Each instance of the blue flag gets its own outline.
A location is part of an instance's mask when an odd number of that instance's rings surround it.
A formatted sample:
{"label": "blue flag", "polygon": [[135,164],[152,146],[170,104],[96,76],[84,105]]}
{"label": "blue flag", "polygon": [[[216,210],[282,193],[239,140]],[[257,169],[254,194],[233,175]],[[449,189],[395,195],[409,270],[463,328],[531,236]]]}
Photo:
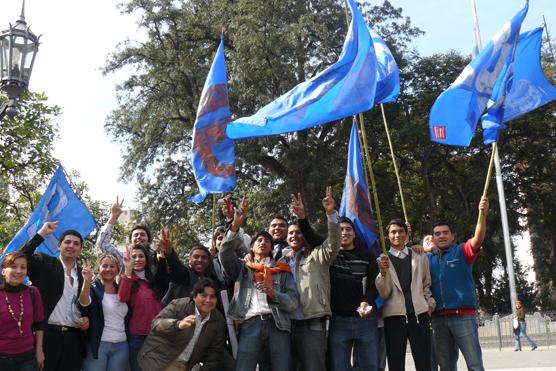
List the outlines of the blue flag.
{"label": "blue flag", "polygon": [[382,38],[369,26],[369,30],[372,38],[377,61],[377,78],[375,98],[375,103],[378,104],[394,102],[397,100],[400,92],[400,86],[399,71],[393,55]]}
{"label": "blue flag", "polygon": [[353,223],[356,229],[356,235],[363,239],[366,245],[369,249],[373,249],[373,253],[377,256],[381,253],[377,243],[377,229],[376,224],[370,204],[368,194],[368,189],[365,180],[356,125],[354,120],[350,137],[346,177],[341,202],[339,215],[348,217]]}
{"label": "blue flag", "polygon": [[556,99],[556,89],[545,77],[540,63],[542,36],[543,28],[538,28],[520,35],[513,65],[509,63],[506,69],[506,75],[500,80],[490,101],[488,112],[482,118],[484,144],[488,144],[498,140],[500,130],[504,128],[504,123],[521,116],[551,101]]}
{"label": "blue flag", "polygon": [[512,57],[522,22],[528,10],[528,1],[526,1],[525,6],[508,22],[504,26],[472,61],[464,70],[452,85],[438,97],[431,110],[429,123],[431,140],[444,144],[465,146],[469,145],[474,134],[478,120],[485,111],[496,84],[507,63]]}
{"label": "blue flag", "polygon": [[224,53],[224,42],[222,38],[209,72],[202,92],[197,113],[197,118],[194,124],[192,146],[192,165],[196,181],[199,187],[200,193],[190,198],[194,203],[201,203],[209,193],[223,193],[232,191],[236,187],[234,142],[225,135],[226,127],[231,119],[228,97],[225,60]]}
{"label": "blue flag", "polygon": [[286,133],[305,129],[336,120],[371,109],[373,105],[376,85],[376,58],[372,40],[364,19],[353,0],[348,0],[352,15],[352,19],[342,52],[337,62],[310,79],[298,85],[261,109],[254,116],[239,118],[228,125],[226,132],[231,139],[238,139]]}
{"label": "blue flag", "polygon": [[53,256],[58,256],[59,252],[57,248],[58,237],[65,231],[71,229],[78,231],[85,239],[96,226],[96,221],[83,203],[75,194],[71,188],[64,174],[62,166],[59,166],[51,180],[39,203],[24,226],[18,232],[5,249],[4,254],[18,250],[31,238],[36,234],[45,222],[58,221],[58,227],[55,233],[46,237],[43,243],[37,248],[36,252],[41,252]]}

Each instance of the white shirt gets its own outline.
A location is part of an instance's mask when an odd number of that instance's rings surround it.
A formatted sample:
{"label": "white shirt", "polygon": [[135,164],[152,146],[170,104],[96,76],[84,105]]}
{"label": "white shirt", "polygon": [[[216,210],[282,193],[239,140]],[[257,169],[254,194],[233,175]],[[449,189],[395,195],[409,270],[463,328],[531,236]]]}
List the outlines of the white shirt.
{"label": "white shirt", "polygon": [[389,249],[389,253],[400,259],[403,259],[409,255],[409,250],[407,246],[406,247],[405,245],[403,250],[394,249],[396,248],[392,247]]}
{"label": "white shirt", "polygon": [[101,341],[115,343],[126,341],[125,324],[125,318],[129,309],[126,304],[119,301],[117,294],[112,294],[104,293],[102,304],[104,319],[104,328],[102,334]]}
{"label": "white shirt", "polygon": [[48,324],[73,327],[78,327],[77,320],[82,316],[77,306],[78,290],[78,278],[77,267],[76,263],[70,273],[73,283],[70,282],[70,278],[67,273],[67,269],[60,256],[59,258],[64,271],[64,284],[63,293],[50,316],[48,319]]}
{"label": "white shirt", "polygon": [[192,337],[184,351],[180,355],[177,360],[187,363],[190,359],[195,345],[205,324],[210,318],[210,311],[207,316],[203,320],[196,306],[195,307],[195,326],[194,333]]}
{"label": "white shirt", "polygon": [[[268,304],[267,298],[267,294],[263,293],[261,290],[256,287],[256,283],[253,279],[252,285],[253,294],[251,297],[249,308],[245,316],[246,320],[253,317],[258,315],[271,314],[272,312]],[[270,262],[270,257],[268,257],[264,259],[259,263],[269,266]]]}

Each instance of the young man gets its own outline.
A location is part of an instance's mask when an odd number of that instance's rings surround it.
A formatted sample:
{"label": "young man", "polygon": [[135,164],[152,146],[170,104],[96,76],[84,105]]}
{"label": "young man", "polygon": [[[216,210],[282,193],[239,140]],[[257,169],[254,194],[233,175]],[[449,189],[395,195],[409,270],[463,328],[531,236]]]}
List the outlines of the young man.
{"label": "young man", "polygon": [[60,253],[58,258],[40,253],[35,253],[36,248],[44,241],[44,237],[55,232],[57,228],[57,222],[47,222],[41,228],[38,233],[21,248],[20,252],[26,255],[29,264],[28,269],[29,278],[39,290],[44,304],[45,318],[47,322],[44,333],[44,343],[43,347],[45,356],[44,371],[80,371],[85,352],[85,332],[89,325],[88,317],[82,317],[77,305],[77,301],[83,282],[81,268],[77,266],[77,258],[82,251],[83,239],[79,232],[72,230],[64,231],[59,239],[58,246]]}
{"label": "young man", "polygon": [[192,298],[183,298],[174,300],[160,312],[153,321],[151,332],[148,336],[139,355],[139,362],[143,370],[156,371],[160,370],[181,371],[191,370],[202,365],[202,370],[217,371],[220,356],[224,350],[225,334],[224,335],[225,322],[221,313],[216,309],[218,286],[214,281],[207,278],[202,278],[194,284]]}
{"label": "young man", "polygon": [[[241,323],[240,328],[236,370],[249,371],[255,371],[257,364],[263,358],[269,360],[271,369],[278,371],[289,371],[291,362],[290,351],[290,323],[289,312],[293,311],[298,305],[296,287],[289,266],[283,262],[277,262],[272,259],[272,238],[268,232],[262,231],[256,234],[251,243],[251,258],[249,262],[239,259],[236,252],[238,248],[243,242],[238,233],[240,228],[246,217],[247,204],[245,198],[240,208],[236,209],[233,222],[222,243],[219,253],[219,257],[226,276],[231,280],[236,282],[236,289],[228,311],[228,316],[234,320]],[[266,369],[260,365],[260,370]]]}
{"label": "young man", "polygon": [[340,220],[341,240],[341,247],[338,255],[330,267],[332,317],[330,322],[329,347],[331,370],[336,371],[353,370],[351,363],[352,350],[358,369],[372,371],[377,369],[379,337],[375,303],[378,294],[374,281],[379,272],[377,263],[370,250],[365,247],[356,236],[355,228],[352,221],[343,216]]}
{"label": "young man", "polygon": [[431,371],[430,334],[430,315],[435,306],[435,302],[430,291],[431,280],[427,255],[414,253],[406,245],[408,230],[406,223],[400,219],[393,219],[386,228],[391,246],[387,256],[380,255],[380,272],[375,281],[379,294],[384,300],[382,311],[384,319],[384,329],[389,371],[403,371],[405,367],[405,359],[407,340],[409,340],[416,370],[421,371]]}
{"label": "young man", "polygon": [[535,342],[528,336],[526,331],[527,327],[525,319],[525,310],[523,304],[521,300],[516,300],[516,312],[515,317],[518,319],[519,327],[516,332],[514,329],[515,347],[514,351],[521,351],[521,346],[520,337],[523,336],[526,340],[531,348],[532,351],[536,350],[537,346]]}
{"label": "young man", "polygon": [[436,302],[436,309],[432,317],[432,323],[437,361],[442,371],[457,370],[457,349],[459,348],[464,357],[469,370],[484,370],[476,320],[476,291],[472,273],[472,266],[477,258],[486,233],[486,219],[489,207],[488,199],[482,196],[479,206],[479,211],[484,213],[480,223],[476,227],[474,236],[463,244],[454,243],[455,236],[449,224],[443,222],[434,224],[432,231],[434,244],[438,248],[428,256],[432,281],[432,292]]}
{"label": "young man", "polygon": [[[330,266],[338,254],[340,247],[340,230],[339,219],[332,193],[331,187],[327,187],[325,196],[322,201],[328,220],[328,239],[320,245],[310,246],[302,233],[301,227],[295,224],[289,226],[287,240],[290,250],[282,258],[288,263],[293,273],[299,295],[299,307],[289,316],[292,320],[292,333],[294,370],[313,371],[326,370],[326,359],[328,320],[332,313],[330,303]],[[293,208],[299,219],[303,206],[299,197],[294,197]]]}

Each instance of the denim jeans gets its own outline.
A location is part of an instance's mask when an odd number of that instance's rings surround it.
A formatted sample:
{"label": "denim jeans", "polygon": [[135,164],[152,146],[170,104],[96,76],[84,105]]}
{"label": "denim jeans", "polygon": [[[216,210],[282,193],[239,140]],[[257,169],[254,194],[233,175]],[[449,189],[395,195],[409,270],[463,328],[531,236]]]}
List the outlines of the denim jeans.
{"label": "denim jeans", "polygon": [[94,360],[89,343],[87,346],[87,356],[83,364],[83,371],[114,371],[127,370],[129,366],[129,347],[127,341],[115,343],[101,341],[98,350],[98,358]]}
{"label": "denim jeans", "polygon": [[37,362],[35,356],[35,350],[30,352],[11,356],[0,356],[0,370],[5,371],[37,371],[39,370]]}
{"label": "denim jeans", "polygon": [[139,364],[138,360],[138,356],[141,349],[146,339],[147,335],[131,335],[129,338],[129,353],[130,371],[143,371]]}
{"label": "denim jeans", "polygon": [[333,316],[330,321],[329,340],[329,350],[331,371],[350,371],[355,369],[351,364],[352,348],[355,362],[358,370],[373,371],[377,370],[379,343],[379,337],[377,320],[376,315],[372,315],[366,318],[362,318],[358,316]]}
{"label": "denim jeans", "polygon": [[[240,329],[238,351],[236,365],[236,371],[254,371],[260,358],[260,354],[264,352],[269,356],[264,358],[269,359],[271,371],[289,371],[291,362],[290,345],[290,333],[277,328],[271,315],[263,318],[256,316],[242,323]],[[261,371],[266,371],[267,367],[261,364],[258,369]]]}
{"label": "denim jeans", "polygon": [[515,349],[517,350],[521,350],[521,347],[520,336],[523,336],[526,340],[531,348],[536,348],[537,346],[533,340],[528,336],[526,330],[527,330],[527,326],[525,320],[519,320],[519,326],[520,324],[519,332],[518,334],[514,334],[515,344]]}
{"label": "denim jeans", "polygon": [[474,315],[433,315],[432,324],[434,334],[435,350],[437,360],[440,367],[440,371],[457,371],[458,347],[463,355],[467,365],[468,370],[475,371],[484,371],[481,348],[479,343],[478,330],[476,319]]}
{"label": "denim jeans", "polygon": [[297,371],[319,371],[326,370],[327,342],[327,319],[323,317],[299,321],[292,319],[292,349],[293,347],[292,362],[293,366],[292,370]]}

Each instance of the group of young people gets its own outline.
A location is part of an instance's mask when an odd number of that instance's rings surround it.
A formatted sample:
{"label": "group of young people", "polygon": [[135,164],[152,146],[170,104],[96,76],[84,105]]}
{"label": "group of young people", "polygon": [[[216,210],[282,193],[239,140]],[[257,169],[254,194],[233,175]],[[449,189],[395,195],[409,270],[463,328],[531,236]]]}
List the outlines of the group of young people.
{"label": "group of young people", "polygon": [[[3,280],[0,291],[0,370],[63,370],[239,370],[317,371],[328,370],[384,370],[384,352],[391,371],[404,370],[406,345],[409,340],[416,369],[429,371],[439,365],[441,370],[456,370],[458,351],[462,353],[470,370],[484,370],[475,317],[477,305],[472,270],[486,232],[485,217],[477,226],[473,237],[462,244],[455,243],[455,233],[446,222],[434,224],[432,231],[432,246],[409,245],[409,227],[403,220],[393,219],[386,228],[390,245],[389,251],[377,258],[363,243],[350,219],[338,215],[331,188],[327,187],[322,203],[327,219],[327,237],[318,236],[307,220],[301,195],[293,195],[292,208],[298,220],[291,224],[282,216],[273,217],[268,228],[249,236],[241,229],[248,215],[248,202],[245,198],[237,207],[226,197],[222,211],[227,225],[215,229],[210,249],[201,245],[191,247],[187,264],[181,261],[172,246],[168,230],[162,230],[154,240],[147,226],[137,225],[129,232],[129,243],[122,253],[112,242],[112,233],[123,208],[118,199],[112,207],[110,219],[100,232],[97,244],[102,253],[95,267],[86,262],[81,267],[76,263],[83,247],[83,237],[74,230],[63,231],[58,240],[59,258],[36,252],[36,248],[58,228],[57,222],[48,222],[17,252],[7,254],[2,263]],[[478,210],[488,213],[488,200],[482,197]],[[28,275],[32,285],[23,282]]]}

